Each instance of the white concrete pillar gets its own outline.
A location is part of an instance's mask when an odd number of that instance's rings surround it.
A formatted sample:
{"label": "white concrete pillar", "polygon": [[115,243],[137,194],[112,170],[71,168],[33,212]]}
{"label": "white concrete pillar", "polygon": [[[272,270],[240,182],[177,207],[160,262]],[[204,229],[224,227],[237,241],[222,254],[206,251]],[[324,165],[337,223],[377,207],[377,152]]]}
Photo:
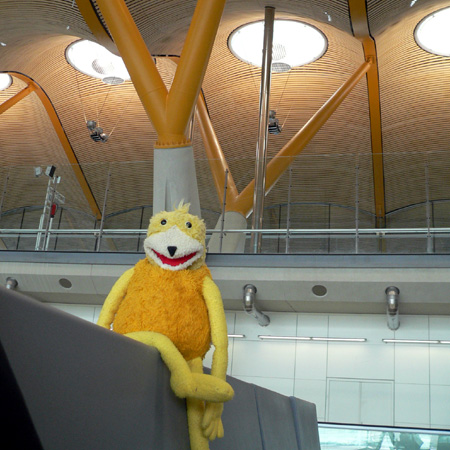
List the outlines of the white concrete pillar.
{"label": "white concrete pillar", "polygon": [[200,205],[197,182],[193,150],[192,146],[187,147],[173,148],[154,148],[154,170],[153,193],[153,215],[163,210],[170,211],[179,204],[182,199],[186,203],[190,203],[190,213],[201,217]]}
{"label": "white concrete pillar", "polygon": [[[223,235],[222,246],[222,253],[244,253],[245,247],[245,233],[227,233]],[[244,215],[237,212],[229,211],[225,213],[224,230],[243,229],[247,229],[247,221]],[[220,233],[214,233],[208,244],[208,253],[220,253]],[[222,215],[221,215],[215,228],[216,230],[220,230],[222,226]]]}

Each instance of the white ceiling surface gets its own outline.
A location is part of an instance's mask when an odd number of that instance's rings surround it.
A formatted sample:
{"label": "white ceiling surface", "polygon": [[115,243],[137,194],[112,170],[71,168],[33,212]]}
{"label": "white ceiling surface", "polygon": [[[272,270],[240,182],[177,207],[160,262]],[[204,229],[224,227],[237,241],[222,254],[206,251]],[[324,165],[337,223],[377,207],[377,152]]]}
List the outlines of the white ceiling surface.
{"label": "white ceiling surface", "polygon": [[[243,306],[243,287],[247,284],[254,284],[257,289],[257,308],[267,312],[349,313],[386,313],[386,287],[394,285],[400,289],[400,314],[450,314],[450,267],[422,268],[424,267],[398,268],[363,267],[359,268],[331,267],[324,268],[314,267],[230,267],[218,265],[210,268],[214,279],[221,291],[226,310],[241,310]],[[18,290],[41,301],[78,304],[102,304],[113,284],[130,265],[106,264],[37,263],[29,262],[0,262],[1,284],[6,283],[6,277],[12,277],[18,280]],[[313,294],[312,289],[316,285],[324,285],[327,289],[327,294],[321,298]],[[69,290],[61,286],[59,281],[62,277],[71,281],[72,286]]]}

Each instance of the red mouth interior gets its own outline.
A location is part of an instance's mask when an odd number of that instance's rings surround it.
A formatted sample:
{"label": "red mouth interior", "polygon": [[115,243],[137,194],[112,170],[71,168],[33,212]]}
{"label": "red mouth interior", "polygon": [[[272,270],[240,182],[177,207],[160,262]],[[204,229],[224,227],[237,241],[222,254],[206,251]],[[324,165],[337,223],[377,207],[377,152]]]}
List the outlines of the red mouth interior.
{"label": "red mouth interior", "polygon": [[153,250],[154,254],[155,253],[164,265],[165,264],[172,266],[177,266],[182,264],[194,257],[196,254],[196,252],[187,255],[179,258],[174,258],[172,259],[165,256]]}

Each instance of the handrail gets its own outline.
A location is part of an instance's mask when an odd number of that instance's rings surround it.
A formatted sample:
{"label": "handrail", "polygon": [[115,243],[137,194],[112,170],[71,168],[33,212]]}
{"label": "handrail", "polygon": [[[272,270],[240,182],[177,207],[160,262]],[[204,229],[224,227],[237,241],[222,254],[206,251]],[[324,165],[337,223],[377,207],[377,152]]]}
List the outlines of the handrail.
{"label": "handrail", "polygon": [[[448,234],[450,237],[450,227],[437,227],[433,228],[387,228],[343,229],[291,229],[255,229],[224,229],[223,231],[219,229],[209,229],[205,231],[209,235],[217,233],[242,233],[250,236],[255,231],[264,235],[285,235],[289,231],[290,236],[295,235],[354,235],[357,233],[360,235],[374,235],[375,237],[392,235],[407,234],[428,235],[429,233],[434,234]],[[148,229],[52,229],[48,233],[54,235],[90,235],[97,237],[101,234],[102,236],[125,235],[145,235]],[[21,235],[32,235],[43,231],[40,229],[0,229],[0,236]]]}

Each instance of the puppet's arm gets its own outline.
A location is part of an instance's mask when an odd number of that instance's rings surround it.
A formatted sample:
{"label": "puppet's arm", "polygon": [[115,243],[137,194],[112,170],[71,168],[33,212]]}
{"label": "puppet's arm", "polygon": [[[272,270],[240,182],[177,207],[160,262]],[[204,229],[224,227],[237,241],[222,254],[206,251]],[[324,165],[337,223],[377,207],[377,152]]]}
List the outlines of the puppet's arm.
{"label": "puppet's arm", "polygon": [[134,271],[134,266],[122,274],[120,278],[116,282],[105,300],[97,322],[97,324],[101,326],[109,329],[114,319],[114,317],[126,293],[129,282]]}
{"label": "puppet's arm", "polygon": [[[210,322],[212,343],[215,348],[213,356],[211,371],[211,375],[226,381],[226,374],[228,362],[228,343],[227,328],[221,295],[218,288],[211,278],[206,277],[203,286],[203,295],[207,306]],[[203,433],[205,437],[212,440],[218,437],[223,437],[224,433],[221,417],[223,409],[223,403],[208,403],[207,401],[202,422]]]}
{"label": "puppet's arm", "polygon": [[212,375],[224,380],[226,379],[226,375],[228,360],[228,345],[227,326],[221,295],[218,288],[211,278],[205,277],[203,285],[203,295],[207,306],[211,330],[211,337],[215,350],[213,356],[211,371],[211,375]]}

